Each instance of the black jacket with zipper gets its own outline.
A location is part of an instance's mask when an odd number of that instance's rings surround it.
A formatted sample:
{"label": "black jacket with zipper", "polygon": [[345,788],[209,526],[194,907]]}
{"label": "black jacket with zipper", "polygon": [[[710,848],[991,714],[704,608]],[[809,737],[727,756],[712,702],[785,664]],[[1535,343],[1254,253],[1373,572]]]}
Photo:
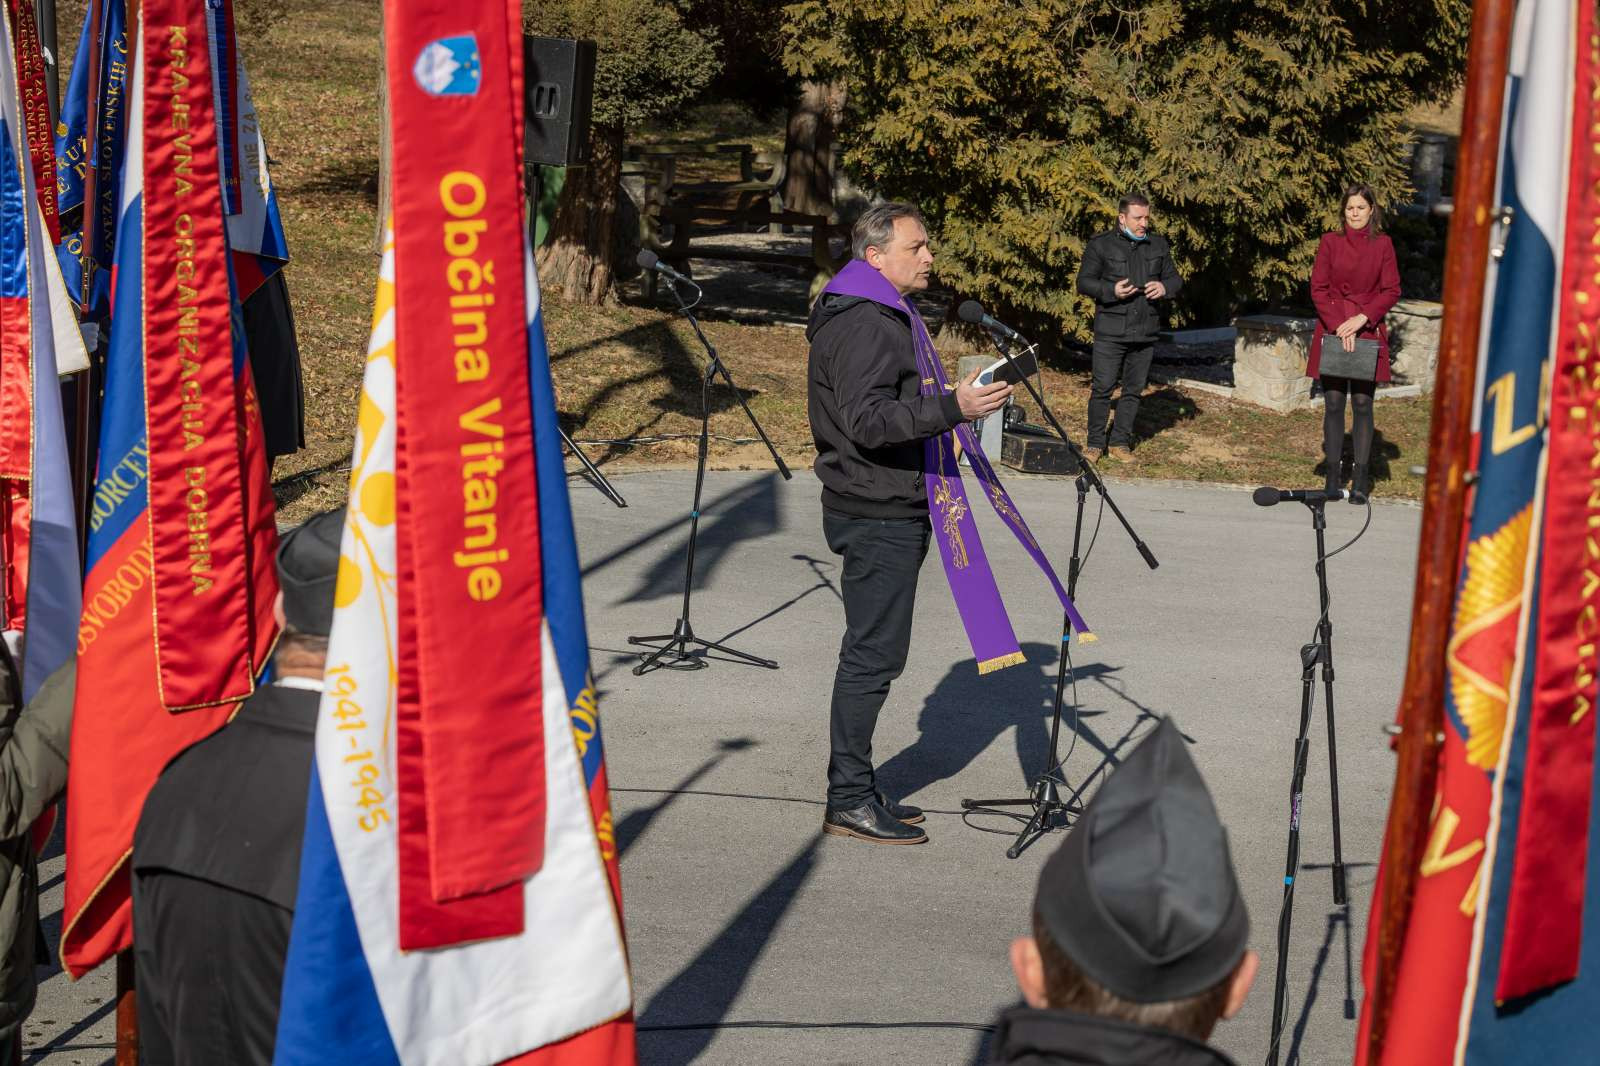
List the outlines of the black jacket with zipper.
{"label": "black jacket with zipper", "polygon": [[921,393],[910,320],[903,312],[860,297],[825,292],[814,305],[806,336],[811,343],[808,372],[808,414],[818,455],[813,466],[823,485],[822,498],[825,507],[857,517],[894,518],[926,516],[928,508],[922,475],[924,439],[945,432],[963,420],[954,393],[927,397]]}
{"label": "black jacket with zipper", "polygon": [[990,1066],[1236,1066],[1231,1058],[1204,1043],[1167,1030],[1064,1010],[1018,1007],[1002,1013],[991,1043]]}
{"label": "black jacket with zipper", "polygon": [[[1164,299],[1170,299],[1178,293],[1183,283],[1173,264],[1168,243],[1160,236],[1151,232],[1144,241],[1134,241],[1118,228],[1095,237],[1087,243],[1077,281],[1077,291],[1096,300],[1096,312],[1093,329],[1096,340],[1135,344],[1155,341],[1161,326],[1161,313],[1142,292],[1148,281],[1160,281],[1166,290]],[[1136,291],[1128,297],[1117,297],[1114,284],[1122,278],[1135,284]]]}

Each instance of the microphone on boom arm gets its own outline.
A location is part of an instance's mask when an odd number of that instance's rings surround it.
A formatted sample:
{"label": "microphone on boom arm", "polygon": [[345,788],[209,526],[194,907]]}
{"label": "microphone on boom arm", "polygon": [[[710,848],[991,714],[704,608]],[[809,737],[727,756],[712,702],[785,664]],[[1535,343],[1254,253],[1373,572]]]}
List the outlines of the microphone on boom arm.
{"label": "microphone on boom arm", "polygon": [[1253,500],[1256,505],[1263,507],[1273,506],[1281,502],[1298,502],[1313,504],[1336,500],[1349,499],[1352,495],[1349,490],[1341,489],[1332,490],[1312,489],[1283,490],[1273,487],[1262,486],[1254,491]]}
{"label": "microphone on boom arm", "polygon": [[657,254],[649,249],[641,249],[636,258],[636,262],[642,269],[659,273],[675,283],[684,283],[698,289],[698,285],[691,279],[661,260]]}
{"label": "microphone on boom arm", "polygon": [[987,314],[978,301],[968,299],[957,307],[957,316],[963,321],[980,326],[1015,341],[1027,341],[1024,337],[1011,327]]}

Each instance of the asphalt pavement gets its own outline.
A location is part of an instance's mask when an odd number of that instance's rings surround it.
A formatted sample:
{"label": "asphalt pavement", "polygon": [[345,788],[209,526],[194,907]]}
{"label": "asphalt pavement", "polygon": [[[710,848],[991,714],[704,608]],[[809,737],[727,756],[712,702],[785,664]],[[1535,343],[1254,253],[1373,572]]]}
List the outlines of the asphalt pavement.
{"label": "asphalt pavement", "polygon": [[[619,510],[579,478],[571,482],[584,570],[586,607],[620,847],[642,1061],[648,1064],[982,1063],[988,1025],[1016,996],[1006,957],[1008,940],[1026,931],[1037,870],[1063,836],[1050,833],[1015,860],[1005,857],[1017,824],[1003,816],[961,816],[961,799],[1021,796],[1046,762],[1061,620],[1054,598],[1029,559],[984,506],[977,509],[987,549],[1028,663],[979,677],[934,552],[922,574],[910,662],[884,708],[875,739],[881,782],[890,794],[928,808],[929,845],[889,848],[821,835],[829,689],[843,626],[838,563],[822,539],[817,481],[804,470],[790,482],[758,470],[707,475],[689,621],[698,635],[777,662],[777,671],[715,659],[705,669],[634,674],[629,635],[670,633],[681,611],[693,471],[650,471],[614,477],[629,506]],[[1085,799],[1163,714],[1176,717],[1226,822],[1263,969],[1244,1013],[1219,1028],[1214,1041],[1242,1064],[1265,1060],[1287,837],[1292,748],[1301,711],[1300,651],[1319,619],[1311,513],[1298,503],[1256,508],[1247,489],[1120,480],[1109,470],[1111,496],[1161,563],[1149,571],[1111,511],[1090,493],[1077,601],[1099,641],[1074,645],[1061,752],[1071,790]],[[1355,1039],[1360,957],[1394,763],[1384,735],[1402,683],[1420,510],[1379,500],[1364,535],[1330,562],[1343,855],[1351,888],[1349,909],[1334,907],[1327,725],[1318,690],[1303,811],[1302,860],[1290,947],[1285,1062],[1349,1063]],[[106,967],[75,984],[51,972],[29,1025],[27,1064],[110,1062],[112,976]],[[1075,495],[1071,481],[1009,476],[1006,484],[1064,579],[1071,547]],[[1330,550],[1356,536],[1368,509],[1338,502],[1327,507]],[[47,933],[59,933],[61,858],[42,866]]]}

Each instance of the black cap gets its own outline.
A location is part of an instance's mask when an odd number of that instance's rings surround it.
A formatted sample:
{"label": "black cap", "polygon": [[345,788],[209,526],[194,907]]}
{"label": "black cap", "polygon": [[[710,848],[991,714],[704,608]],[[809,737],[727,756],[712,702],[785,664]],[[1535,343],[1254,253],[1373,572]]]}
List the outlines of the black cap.
{"label": "black cap", "polygon": [[277,567],[287,623],[295,630],[310,635],[327,636],[331,630],[345,509],[339,508],[315,516],[282,536],[277,555]]}
{"label": "black cap", "polygon": [[1223,830],[1210,795],[1178,729],[1168,717],[1106,780],[1064,843],[1042,868],[1034,907],[1054,941],[1085,974],[1121,998],[1136,1003],[1168,1002],[1195,996],[1216,986],[1237,967],[1247,948],[1249,924]]}

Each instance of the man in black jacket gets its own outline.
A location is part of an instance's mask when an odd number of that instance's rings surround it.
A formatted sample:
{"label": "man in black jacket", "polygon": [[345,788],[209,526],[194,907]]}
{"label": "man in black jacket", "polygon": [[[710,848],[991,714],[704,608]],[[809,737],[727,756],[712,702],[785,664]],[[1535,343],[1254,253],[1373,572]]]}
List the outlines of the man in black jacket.
{"label": "man in black jacket", "polygon": [[1161,317],[1154,303],[1175,296],[1183,282],[1174,267],[1167,241],[1150,231],[1150,203],[1143,195],[1131,194],[1120,200],[1117,229],[1096,236],[1086,244],[1076,290],[1096,301],[1087,447],[1093,452],[1107,448],[1107,419],[1111,409],[1111,393],[1121,384],[1107,456],[1116,460],[1132,457],[1133,433],[1140,397],[1146,385]]}
{"label": "man in black jacket", "polygon": [[299,861],[344,518],[343,508],[316,516],[284,537],[278,555],[281,636],[274,657],[275,681],[258,689],[223,729],[185,750],[164,769],[143,807],[134,839],[132,893],[141,1057],[144,1066],[269,1066],[273,1058],[283,970],[298,888]]}
{"label": "man in black jacket", "polygon": [[[909,315],[880,302],[838,292],[825,292],[814,306],[809,326],[808,413],[818,454],[814,466],[822,485],[823,525],[830,550],[843,556],[842,590],[847,622],[831,702],[831,751],[824,832],[878,843],[914,844],[926,841],[920,809],[890,802],[876,787],[870,745],[879,711],[906,662],[918,575],[932,535],[923,476],[924,440],[1000,409],[1012,391],[1008,383],[978,386],[975,372],[946,395],[922,395]],[[880,273],[902,296],[927,288],[933,258],[920,214],[910,204],[886,203],[865,211],[852,230],[852,254]]]}
{"label": "man in black jacket", "polygon": [[1020,1066],[1233,1066],[1230,1058],[1205,1043],[1217,1022],[1242,1008],[1260,961],[1247,947],[1249,924],[1228,851],[1227,838],[1203,781],[1172,719],[1165,719],[1102,786],[1067,839],[1042,869],[1034,902],[1033,934],[1012,943],[1011,960],[1026,1006],[1003,1013],[992,1042],[992,1064]]}

